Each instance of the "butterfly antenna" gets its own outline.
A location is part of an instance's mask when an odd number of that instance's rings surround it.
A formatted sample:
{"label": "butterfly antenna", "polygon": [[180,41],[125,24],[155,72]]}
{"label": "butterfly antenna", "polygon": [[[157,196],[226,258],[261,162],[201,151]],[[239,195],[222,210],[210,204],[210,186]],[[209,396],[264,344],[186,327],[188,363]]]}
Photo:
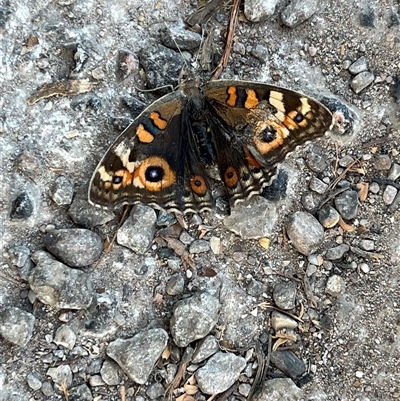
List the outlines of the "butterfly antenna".
{"label": "butterfly antenna", "polygon": [[[171,38],[180,54],[182,59],[184,63],[184,67],[181,70],[179,74],[178,81],[179,82],[177,86],[174,89],[174,90],[178,89],[182,84],[183,79],[184,81],[184,76],[185,72],[190,71],[190,67],[185,58],[181,50],[179,45],[176,41],[171,34]],[[165,25],[167,30],[170,31],[170,30],[165,21],[164,23]]]}
{"label": "butterfly antenna", "polygon": [[[181,50],[178,44],[171,34],[171,38],[180,54],[185,65],[186,69],[189,69],[189,66],[185,59]],[[166,22],[164,20],[164,24],[167,30],[170,31],[170,30]]]}
{"label": "butterfly antenna", "polygon": [[143,93],[149,92],[153,92],[158,91],[162,89],[170,89],[172,93],[175,89],[172,84],[167,84],[169,85],[158,86],[160,87],[148,89],[144,89],[134,86],[133,86],[135,89],[136,90]]}

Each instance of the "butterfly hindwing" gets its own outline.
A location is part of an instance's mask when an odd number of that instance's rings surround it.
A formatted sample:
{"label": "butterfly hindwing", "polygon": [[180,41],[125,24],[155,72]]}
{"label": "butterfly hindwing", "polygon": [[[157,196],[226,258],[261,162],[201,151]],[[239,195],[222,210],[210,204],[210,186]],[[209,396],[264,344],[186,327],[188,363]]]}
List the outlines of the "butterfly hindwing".
{"label": "butterfly hindwing", "polygon": [[[219,80],[210,82],[203,87],[203,92],[209,104],[214,120],[220,120],[220,125],[227,126],[225,130],[230,132],[230,142],[217,147],[217,163],[220,168],[222,177],[227,187],[229,195],[234,204],[238,200],[246,199],[255,193],[260,193],[263,187],[269,184],[275,175],[278,164],[283,161],[287,154],[294,150],[297,146],[321,136],[327,131],[332,123],[332,116],[329,110],[316,100],[296,92],[271,85],[242,81]],[[213,141],[218,142],[218,136],[223,130],[213,129],[216,137]],[[227,142],[223,138],[220,142]]]}

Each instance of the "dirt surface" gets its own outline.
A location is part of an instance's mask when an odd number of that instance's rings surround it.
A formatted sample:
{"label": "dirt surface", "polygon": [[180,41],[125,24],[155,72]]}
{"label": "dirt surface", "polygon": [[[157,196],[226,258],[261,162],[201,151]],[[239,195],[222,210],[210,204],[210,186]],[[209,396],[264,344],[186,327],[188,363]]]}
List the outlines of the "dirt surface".
{"label": "dirt surface", "polygon": [[[106,150],[133,115],[122,100],[129,94],[149,105],[159,95],[136,90],[146,86],[138,59],[139,50],[161,44],[162,32],[169,27],[183,28],[183,20],[194,12],[196,5],[185,1],[114,1],[44,2],[7,1],[0,7],[1,55],[0,77],[1,93],[0,129],[2,185],[0,190],[2,231],[2,249],[0,309],[15,306],[36,314],[33,338],[22,349],[0,339],[0,363],[7,376],[4,386],[22,394],[21,399],[55,400],[65,397],[56,392],[48,396],[28,388],[26,375],[35,371],[45,383],[47,370],[59,355],[60,361],[74,359],[73,355],[45,338],[61,325],[62,313],[42,304],[32,306],[28,297],[28,286],[10,261],[9,249],[18,245],[27,246],[31,252],[42,249],[46,229],[76,227],[68,214],[68,206],[57,206],[49,195],[57,177],[65,176],[72,182],[76,193],[86,189],[94,169]],[[360,162],[343,177],[353,186],[361,182],[371,183],[376,179],[387,180],[388,171],[377,168],[376,157],[387,154],[392,164],[400,164],[400,108],[399,103],[400,47],[399,3],[394,1],[321,1],[314,16],[294,29],[282,25],[280,16],[287,3],[280,1],[273,16],[260,23],[249,22],[241,15],[235,34],[236,43],[223,78],[252,80],[285,86],[314,96],[329,94],[345,101],[356,109],[357,124],[343,136],[325,138],[316,145],[323,150],[328,167],[319,177],[333,181],[337,161],[347,155]],[[310,305],[302,285],[298,285],[296,315],[302,302],[310,319],[298,330],[299,342],[296,352],[306,363],[314,378],[303,388],[306,400],[400,400],[400,209],[389,210],[382,197],[388,181],[379,181],[379,191],[360,203],[357,218],[347,223],[356,229],[352,233],[338,226],[325,230],[325,240],[318,254],[340,243],[356,246],[364,239],[372,239],[374,257],[364,257],[351,252],[327,265],[321,265],[312,278],[316,304]],[[118,244],[89,269],[96,290],[109,290],[116,295],[124,322],[117,331],[102,329],[96,333],[81,331],[76,342],[89,351],[90,355],[74,362],[74,385],[79,385],[90,378],[88,367],[93,360],[105,360],[104,347],[112,339],[129,337],[147,327],[164,327],[168,332],[168,320],[177,298],[165,295],[165,285],[175,268],[184,273],[186,295],[198,289],[214,289],[223,285],[233,303],[235,291],[245,295],[244,319],[254,319],[256,329],[249,336],[229,333],[231,342],[244,354],[262,334],[269,333],[268,313],[257,306],[266,300],[270,302],[274,284],[283,278],[278,273],[302,279],[310,262],[288,243],[283,228],[290,214],[303,209],[302,195],[309,192],[308,183],[312,174],[305,161],[304,147],[288,158],[287,165],[293,176],[285,200],[277,202],[279,217],[268,249],[262,248],[257,240],[248,240],[229,232],[215,212],[201,214],[203,227],[193,218],[188,231],[195,239],[204,234],[207,241],[213,236],[221,239],[222,252],[216,255],[211,251],[193,255],[194,273],[188,274],[180,258],[172,250],[169,258],[160,256],[160,249],[169,248],[165,242],[157,239],[145,256],[157,260],[154,271],[142,277],[128,267],[141,258]],[[87,94],[50,97],[29,105],[26,100],[45,84],[67,79],[87,80],[95,84]],[[126,379],[118,386],[90,386],[94,400],[120,400],[120,385],[130,389],[127,399],[135,399],[133,393],[144,394],[147,385],[139,386]],[[346,67],[363,56],[368,60],[368,70],[376,76],[372,84],[356,95],[350,84],[354,77]],[[207,23],[205,35],[214,33],[213,53],[220,54],[228,20],[228,8],[223,8]],[[27,219],[11,219],[13,201],[22,193],[28,193],[33,205],[33,214]],[[345,288],[339,296],[330,296],[324,292],[327,280],[333,274],[343,277]],[[202,70],[198,64],[199,50],[190,53],[189,67],[206,83],[212,72]],[[117,59],[122,50],[131,55],[129,75],[119,76]],[[109,224],[93,229],[104,238],[111,238],[118,225],[117,217]],[[266,286],[262,294],[250,296],[248,287],[252,279]],[[203,277],[204,267],[218,272],[217,278]],[[268,52],[263,62],[257,56],[261,44]],[[52,363],[42,360],[52,352]],[[157,375],[151,375],[148,384],[154,383]],[[392,184],[399,190],[399,179]]]}

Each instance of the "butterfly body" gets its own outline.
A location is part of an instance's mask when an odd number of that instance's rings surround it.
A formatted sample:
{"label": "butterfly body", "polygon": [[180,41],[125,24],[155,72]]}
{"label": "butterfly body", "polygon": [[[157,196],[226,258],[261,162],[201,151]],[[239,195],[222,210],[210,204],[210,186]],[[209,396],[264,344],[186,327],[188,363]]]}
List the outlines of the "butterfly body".
{"label": "butterfly body", "polygon": [[117,139],[110,147],[94,172],[89,188],[89,200],[92,204],[111,209],[123,204],[143,203],[185,213],[212,209],[213,203],[211,180],[207,171],[210,166],[216,166],[228,198],[233,205],[258,193],[271,182],[278,164],[284,160],[285,156],[299,145],[323,135],[332,124],[332,116],[329,110],[319,102],[302,94],[275,86],[245,81],[211,81],[200,89],[191,81],[182,89],[164,96],[145,109]]}

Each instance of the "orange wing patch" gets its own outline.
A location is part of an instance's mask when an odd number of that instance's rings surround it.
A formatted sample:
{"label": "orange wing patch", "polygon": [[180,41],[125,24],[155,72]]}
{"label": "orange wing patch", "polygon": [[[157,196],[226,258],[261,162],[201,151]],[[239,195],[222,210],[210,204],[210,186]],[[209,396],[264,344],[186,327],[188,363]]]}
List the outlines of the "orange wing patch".
{"label": "orange wing patch", "polygon": [[[177,180],[175,171],[171,168],[167,161],[161,157],[157,156],[150,156],[141,163],[134,172],[133,177],[133,184],[140,188],[144,188],[150,191],[157,192],[167,188],[176,183]],[[150,176],[153,170],[157,174],[153,177]]]}
{"label": "orange wing patch", "polygon": [[228,97],[226,101],[226,102],[229,106],[234,107],[236,106],[238,97],[237,93],[237,89],[235,86],[231,86],[227,89]]}
{"label": "orange wing patch", "polygon": [[246,90],[247,97],[244,105],[246,109],[254,109],[259,102],[259,98],[258,100],[255,90],[249,89]]}
{"label": "orange wing patch", "polygon": [[269,119],[268,124],[276,134],[274,139],[270,141],[266,141],[262,140],[262,138],[259,133],[253,137],[254,143],[258,151],[263,155],[267,154],[273,150],[283,145],[285,138],[289,136],[290,132],[283,124],[279,124],[274,121],[270,120]]}
{"label": "orange wing patch", "polygon": [[198,195],[201,196],[205,195],[207,192],[208,188],[206,183],[203,177],[196,175],[197,176],[193,176],[190,180],[190,186],[193,192]]}
{"label": "orange wing patch", "polygon": [[227,168],[224,174],[224,181],[227,186],[231,188],[235,186],[238,183],[239,179],[237,172],[232,166],[231,166]]}
{"label": "orange wing patch", "polygon": [[154,135],[144,128],[143,124],[141,124],[137,127],[136,132],[137,137],[141,143],[151,143],[154,139]]}
{"label": "orange wing patch", "polygon": [[155,111],[154,111],[150,113],[150,119],[151,119],[153,123],[158,129],[163,130],[165,129],[168,123],[168,121],[162,118],[159,112]]}

